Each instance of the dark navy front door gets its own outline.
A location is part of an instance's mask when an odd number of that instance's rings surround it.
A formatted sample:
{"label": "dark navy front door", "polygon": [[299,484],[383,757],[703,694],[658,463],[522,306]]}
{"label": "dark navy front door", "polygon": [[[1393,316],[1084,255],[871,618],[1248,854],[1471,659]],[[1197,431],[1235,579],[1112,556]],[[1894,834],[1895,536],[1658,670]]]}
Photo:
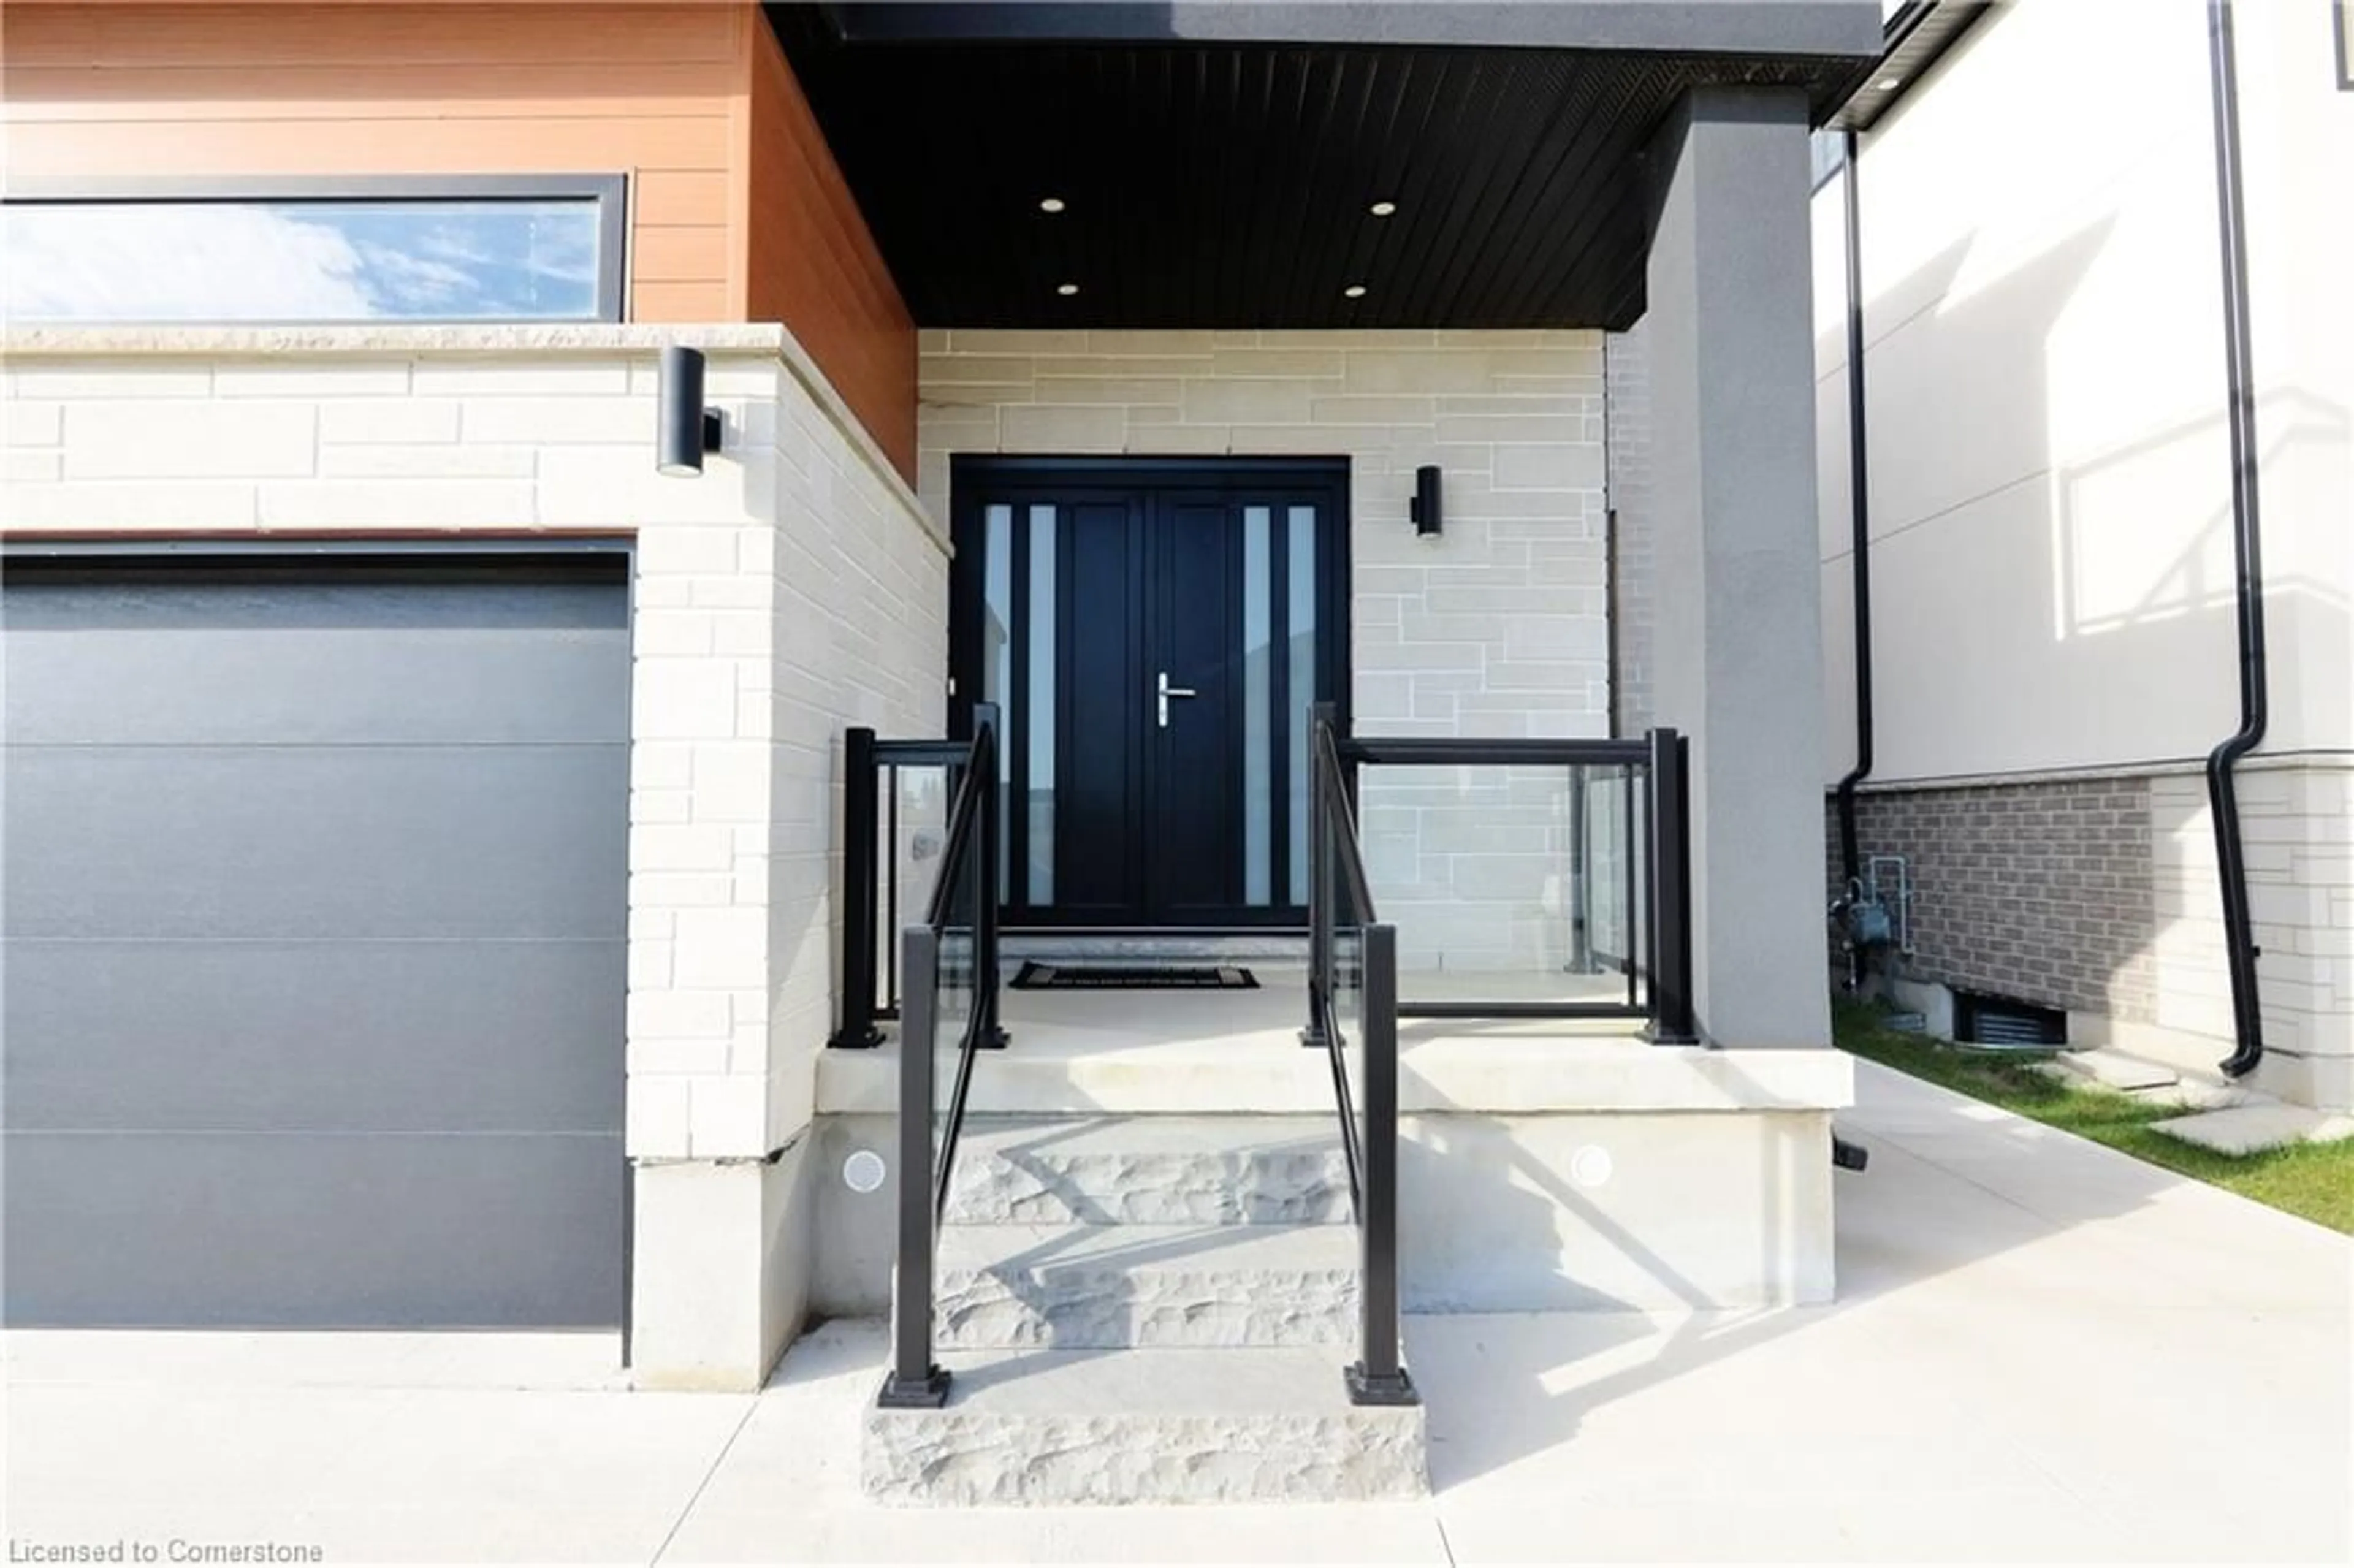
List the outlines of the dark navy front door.
{"label": "dark navy front door", "polygon": [[955,670],[960,724],[975,700],[997,703],[1005,714],[1006,922],[1023,927],[1213,928],[1298,925],[1306,919],[1305,748],[1307,707],[1342,688],[1345,471],[1334,463],[1175,466],[965,461],[958,464]]}

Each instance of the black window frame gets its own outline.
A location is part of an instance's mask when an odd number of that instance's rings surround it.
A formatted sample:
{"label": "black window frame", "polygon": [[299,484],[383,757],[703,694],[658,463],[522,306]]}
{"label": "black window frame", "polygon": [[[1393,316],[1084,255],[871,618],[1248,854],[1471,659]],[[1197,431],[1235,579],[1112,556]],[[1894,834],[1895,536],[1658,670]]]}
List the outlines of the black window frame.
{"label": "black window frame", "polygon": [[433,202],[485,204],[588,200],[596,203],[598,259],[593,316],[443,317],[300,317],[173,322],[91,320],[39,323],[57,328],[148,325],[297,325],[322,326],[499,324],[550,325],[618,323],[627,321],[629,177],[621,174],[489,175],[70,178],[12,176],[0,196],[0,207],[239,205]]}

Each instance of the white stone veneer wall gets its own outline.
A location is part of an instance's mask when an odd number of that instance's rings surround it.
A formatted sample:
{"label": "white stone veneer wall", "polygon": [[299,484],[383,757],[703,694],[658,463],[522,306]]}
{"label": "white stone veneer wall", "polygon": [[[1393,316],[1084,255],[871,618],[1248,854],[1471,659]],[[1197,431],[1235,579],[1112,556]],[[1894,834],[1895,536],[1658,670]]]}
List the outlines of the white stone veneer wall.
{"label": "white stone veneer wall", "polygon": [[[1601,736],[1609,733],[1602,334],[1584,331],[957,331],[922,335],[919,493],[935,519],[946,525],[952,454],[1347,457],[1351,465],[1354,720],[1364,735]],[[1366,778],[1363,821],[1375,891],[1410,966],[1493,969],[1557,966],[1566,932],[1561,904],[1566,795],[1557,781],[1375,773]],[[1444,535],[1419,541],[1407,517],[1416,468],[1434,462],[1443,469]]]}
{"label": "white stone veneer wall", "polygon": [[[627,1148],[637,1168],[635,1359],[643,1382],[755,1388],[798,1320],[808,1261],[797,1174],[813,1104],[814,1056],[831,1030],[842,730],[854,724],[905,736],[938,734],[944,722],[946,549],[914,497],[779,328],[385,329],[16,334],[7,344],[0,525],[90,534],[617,531],[634,535]],[[652,465],[658,345],[701,340],[710,355],[708,397],[727,419],[726,446],[695,480],[662,479]]]}
{"label": "white stone veneer wall", "polygon": [[[2256,758],[2241,764],[2238,790],[2267,1054],[2253,1077],[2254,1086],[2293,1101],[2335,1110],[2354,1109],[2354,765],[2342,758]],[[2173,1061],[2207,1072],[2231,1050],[2233,1028],[2211,818],[2203,776],[2184,772],[2154,778],[2150,784],[2157,1006],[2156,1028],[2144,1031],[2115,1027],[2116,1044]]]}

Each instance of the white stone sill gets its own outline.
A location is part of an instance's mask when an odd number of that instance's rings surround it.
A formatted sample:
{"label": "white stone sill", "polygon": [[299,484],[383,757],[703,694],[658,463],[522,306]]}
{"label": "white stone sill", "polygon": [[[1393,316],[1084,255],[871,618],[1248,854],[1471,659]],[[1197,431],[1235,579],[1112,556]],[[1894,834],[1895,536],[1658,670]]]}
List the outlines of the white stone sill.
{"label": "white stone sill", "polygon": [[793,355],[801,345],[778,323],[371,323],[345,324],[17,326],[0,334],[0,356],[117,359],[155,356],[244,357],[286,355],[307,357],[411,355],[603,355],[653,352],[669,345],[697,347],[712,355]]}
{"label": "white stone sill", "polygon": [[[2181,758],[2060,768],[2025,769],[2017,771],[1867,779],[1858,786],[1859,795],[1867,796],[2110,781],[2136,781],[2204,774],[2204,758]],[[2237,767],[2242,772],[2304,769],[2325,770],[2354,768],[2354,752],[2324,748],[2308,748],[2285,752],[2258,753],[2243,758]],[[1825,799],[1836,799],[1836,781],[1824,785]]]}
{"label": "white stone sill", "polygon": [[[1401,1041],[1401,1114],[1583,1114],[1834,1110],[1853,1104],[1852,1058],[1829,1048],[1723,1050],[1650,1046],[1628,1038],[1451,1037]],[[1330,1114],[1333,1109],[1332,1086],[1324,1054],[1291,1044],[1236,1049],[1235,1043],[1160,1044],[1129,1051],[1023,1054],[1018,1026],[1013,1046],[976,1063],[969,1109],[979,1114],[1048,1114],[1080,1110],[1146,1114]],[[815,1107],[820,1114],[895,1115],[898,1077],[896,1043],[869,1051],[824,1050],[819,1053]]]}
{"label": "white stone sill", "polygon": [[950,542],[904,477],[793,335],[781,323],[399,323],[396,324],[17,327],[0,332],[0,365],[32,359],[323,359],[376,357],[516,359],[520,358],[650,356],[673,344],[698,348],[713,358],[752,357],[783,362],[944,556],[951,553]]}

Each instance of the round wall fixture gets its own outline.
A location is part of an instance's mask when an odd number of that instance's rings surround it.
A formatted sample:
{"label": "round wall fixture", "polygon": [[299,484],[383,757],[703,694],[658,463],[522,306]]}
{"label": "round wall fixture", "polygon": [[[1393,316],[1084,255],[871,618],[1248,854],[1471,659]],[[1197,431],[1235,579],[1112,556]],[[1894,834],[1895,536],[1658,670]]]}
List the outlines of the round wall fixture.
{"label": "round wall fixture", "polygon": [[1066,210],[1066,205],[1063,198],[1056,196],[1048,196],[1040,200],[1038,207],[1041,211],[1050,214],[1059,214]]}
{"label": "round wall fixture", "polygon": [[1367,292],[1367,287],[1362,284],[1352,284],[1344,288],[1343,292],[1345,297],[1353,300],[1364,297]]}
{"label": "round wall fixture", "polygon": [[1585,1187],[1598,1187],[1607,1182],[1613,1172],[1614,1163],[1608,1152],[1601,1147],[1590,1145],[1576,1150],[1570,1162],[1570,1173],[1576,1183]]}
{"label": "round wall fixture", "polygon": [[1058,285],[1056,291],[1058,295],[1066,297],[1074,296],[1079,292],[1079,286],[1074,282],[1065,282]]}
{"label": "round wall fixture", "polygon": [[1379,217],[1386,217],[1395,213],[1397,207],[1395,202],[1387,200],[1373,202],[1369,208],[1371,215]]}
{"label": "round wall fixture", "polygon": [[858,1150],[845,1160],[843,1169],[843,1180],[851,1190],[861,1194],[871,1193],[879,1189],[885,1179],[887,1169],[881,1156],[870,1150]]}

